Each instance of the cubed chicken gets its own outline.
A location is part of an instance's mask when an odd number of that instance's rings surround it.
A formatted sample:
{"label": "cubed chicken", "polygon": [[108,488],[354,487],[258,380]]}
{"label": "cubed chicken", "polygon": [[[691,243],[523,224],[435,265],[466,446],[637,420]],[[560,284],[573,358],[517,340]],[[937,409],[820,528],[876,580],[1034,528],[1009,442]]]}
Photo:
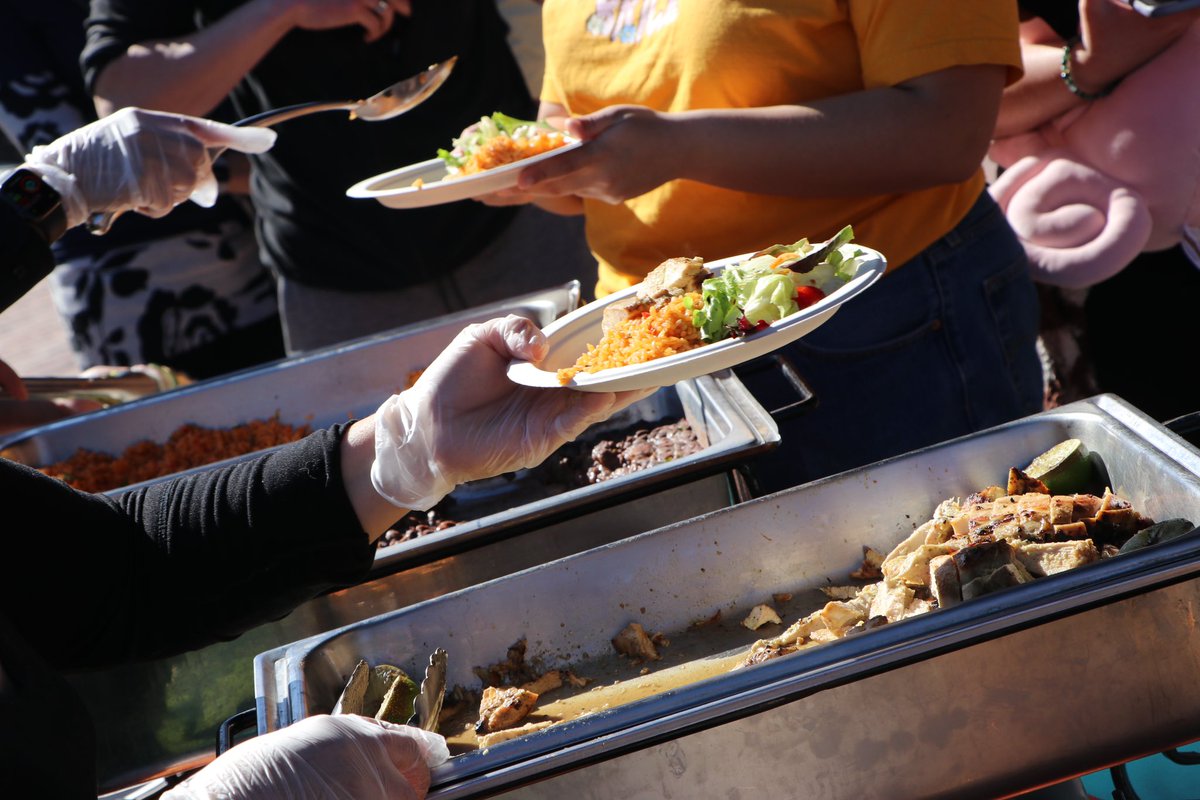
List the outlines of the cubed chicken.
{"label": "cubed chicken", "polygon": [[766,624],[780,624],[782,620],[776,611],[766,604],[759,604],[753,608],[741,624],[751,630],[756,630]]}
{"label": "cubed chicken", "polygon": [[521,721],[531,712],[538,699],[538,695],[519,687],[505,687],[499,688],[488,686],[483,691],[480,706],[480,715],[475,727],[476,733],[490,733],[512,727]]}
{"label": "cubed chicken", "polygon": [[602,331],[607,332],[621,322],[664,300],[692,292],[700,292],[703,281],[712,275],[705,267],[703,258],[672,258],[663,262],[648,273],[634,296],[609,305],[605,310],[602,319]]}
{"label": "cubed chicken", "polygon": [[1100,555],[1091,539],[1067,541],[1042,543],[1019,543],[1016,547],[1017,556],[1020,561],[1033,576],[1040,577],[1057,573],[1098,560]]}
{"label": "cubed chicken", "polygon": [[902,582],[896,581],[885,581],[873,601],[867,618],[885,616],[890,623],[903,618],[905,610],[914,598],[914,591]]}
{"label": "cubed chicken", "polygon": [[953,553],[953,548],[943,544],[932,545],[926,544],[917,548],[900,559],[889,559],[883,564],[882,571],[885,578],[903,582],[911,586],[926,586],[929,575],[929,562],[934,557]]}
{"label": "cubed chicken", "polygon": [[657,660],[661,658],[651,638],[639,623],[631,622],[616,636],[612,639],[612,643],[617,652],[634,659],[651,660]]}

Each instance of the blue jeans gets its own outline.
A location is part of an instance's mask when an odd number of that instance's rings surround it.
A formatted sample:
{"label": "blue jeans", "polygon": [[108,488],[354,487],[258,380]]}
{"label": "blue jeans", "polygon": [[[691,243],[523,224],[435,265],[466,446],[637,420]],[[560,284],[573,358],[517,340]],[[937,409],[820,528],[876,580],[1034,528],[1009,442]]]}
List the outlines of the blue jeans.
{"label": "blue jeans", "polygon": [[818,407],[780,425],[783,438],[779,449],[751,465],[761,491],[770,492],[870,463],[985,428],[1042,410],[1042,370],[1036,350],[1038,303],[1024,253],[1001,211],[986,191],[954,229],[836,313],[827,323],[783,350],[817,397]]}

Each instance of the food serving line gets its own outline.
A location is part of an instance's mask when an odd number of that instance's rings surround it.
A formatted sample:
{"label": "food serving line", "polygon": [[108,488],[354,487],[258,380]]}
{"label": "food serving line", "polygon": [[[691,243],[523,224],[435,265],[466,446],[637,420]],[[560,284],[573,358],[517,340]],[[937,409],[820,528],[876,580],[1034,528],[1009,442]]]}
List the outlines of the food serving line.
{"label": "food serving line", "polygon": [[[318,597],[277,622],[255,628],[238,639],[179,656],[71,677],[102,732],[98,739],[99,778],[105,791],[199,766],[214,757],[214,733],[232,714],[255,706],[251,662],[262,651],[749,498],[747,487],[731,470],[741,462],[779,444],[778,426],[731,373],[723,372],[666,387],[582,434],[582,440],[635,424],[685,419],[701,441],[700,451],[643,470],[574,489],[542,485],[532,472],[470,484],[453,492],[454,513],[465,521],[447,530],[378,549],[370,575],[363,583]],[[184,422],[223,428],[278,414],[283,422],[321,427],[373,412],[388,395],[404,388],[405,376],[425,368],[463,326],[513,312],[544,326],[579,305],[579,283],[571,283],[157,395],[26,431],[0,442],[5,457],[35,466],[60,461],[81,448],[117,453],[143,438],[162,442]]]}
{"label": "food serving line", "polygon": [[[1113,489],[1150,517],[1200,519],[1200,451],[1117,398],[1101,396],[763,498],[752,499],[732,467],[779,443],[778,427],[733,374],[726,372],[681,382],[641,402],[605,428],[683,416],[701,436],[701,452],[637,473],[547,497],[517,478],[462,488],[459,507],[483,514],[442,532],[380,549],[366,582],[313,600],[281,620],[197,653],[73,678],[99,727],[99,777],[107,790],[199,766],[213,756],[213,735],[223,722],[244,711],[262,733],[330,709],[356,660],[395,663],[413,673],[436,646],[450,651],[449,686],[477,683],[470,668],[499,660],[514,641],[525,638],[547,664],[585,669],[630,620],[666,634],[691,656],[662,671],[680,677],[673,687],[493,748],[461,754],[434,771],[433,798],[483,797],[508,792],[531,797],[719,796],[752,788],[770,792],[798,780],[805,796],[916,797],[993,797],[1022,791],[1180,744],[1200,736],[1200,694],[1193,679],[1200,664],[1200,544],[1193,536],[1084,567],[734,673],[711,667],[758,636],[735,625],[699,632],[693,625],[720,612],[733,623],[773,594],[810,600],[821,585],[841,583],[860,561],[862,544],[887,551],[947,497],[977,491],[1062,439],[1078,438],[1101,457]],[[38,465],[60,459],[82,446],[114,452],[141,438],[164,439],[182,422],[223,427],[278,413],[283,421],[321,426],[372,411],[412,371],[422,369],[463,325],[505,313],[522,313],[544,326],[578,305],[578,283],[571,284],[45,426],[0,444],[7,456]]]}

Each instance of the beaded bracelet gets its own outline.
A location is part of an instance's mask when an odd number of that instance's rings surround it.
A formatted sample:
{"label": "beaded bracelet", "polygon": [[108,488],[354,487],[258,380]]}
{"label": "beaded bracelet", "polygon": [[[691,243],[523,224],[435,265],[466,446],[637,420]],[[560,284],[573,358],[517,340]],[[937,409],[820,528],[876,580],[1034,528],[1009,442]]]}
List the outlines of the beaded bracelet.
{"label": "beaded bracelet", "polygon": [[1115,86],[1115,83],[1095,93],[1085,91],[1076,84],[1071,72],[1071,58],[1074,47],[1079,43],[1076,38],[1067,42],[1064,47],[1061,62],[1060,77],[1071,92],[1084,100],[1093,101],[1104,97],[1110,94]]}

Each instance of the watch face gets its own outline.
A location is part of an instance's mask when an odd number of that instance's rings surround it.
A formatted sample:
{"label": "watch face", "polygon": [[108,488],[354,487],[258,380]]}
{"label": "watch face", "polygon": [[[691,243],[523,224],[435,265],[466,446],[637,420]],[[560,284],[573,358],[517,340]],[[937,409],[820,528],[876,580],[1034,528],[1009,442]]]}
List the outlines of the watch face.
{"label": "watch face", "polygon": [[24,168],[19,168],[9,175],[0,188],[3,198],[34,219],[42,219],[60,205],[60,198],[57,192],[45,183],[37,173]]}

